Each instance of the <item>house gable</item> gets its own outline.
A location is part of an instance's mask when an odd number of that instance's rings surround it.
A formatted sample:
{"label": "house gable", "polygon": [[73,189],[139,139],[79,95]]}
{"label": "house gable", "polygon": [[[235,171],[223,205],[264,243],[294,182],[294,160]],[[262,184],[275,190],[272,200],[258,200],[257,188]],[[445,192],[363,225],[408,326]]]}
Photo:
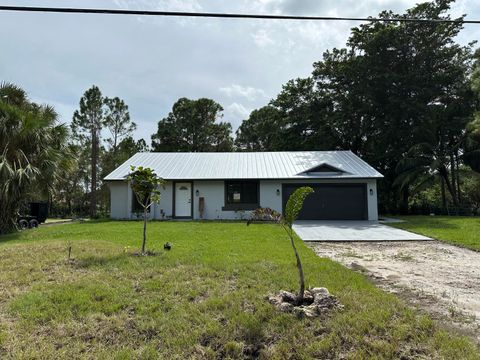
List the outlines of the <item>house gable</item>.
{"label": "house gable", "polygon": [[346,171],[336,167],[327,163],[321,163],[309,169],[298,174],[299,175],[327,175],[332,174],[330,175],[349,174]]}

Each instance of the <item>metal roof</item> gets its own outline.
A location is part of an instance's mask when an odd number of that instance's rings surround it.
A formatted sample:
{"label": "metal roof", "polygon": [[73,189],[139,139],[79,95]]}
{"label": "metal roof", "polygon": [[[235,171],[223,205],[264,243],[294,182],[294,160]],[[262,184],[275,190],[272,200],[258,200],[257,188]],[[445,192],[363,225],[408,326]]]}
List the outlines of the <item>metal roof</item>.
{"label": "metal roof", "polygon": [[[152,168],[157,175],[167,180],[237,179],[306,179],[359,178],[382,178],[381,174],[368,164],[350,151],[295,151],[293,152],[239,152],[217,153],[187,153],[177,152],[161,153],[149,152],[137,153],[107,176],[103,180],[124,180],[129,174],[131,165]],[[317,168],[323,164],[341,170],[337,172],[308,172],[308,170]]]}

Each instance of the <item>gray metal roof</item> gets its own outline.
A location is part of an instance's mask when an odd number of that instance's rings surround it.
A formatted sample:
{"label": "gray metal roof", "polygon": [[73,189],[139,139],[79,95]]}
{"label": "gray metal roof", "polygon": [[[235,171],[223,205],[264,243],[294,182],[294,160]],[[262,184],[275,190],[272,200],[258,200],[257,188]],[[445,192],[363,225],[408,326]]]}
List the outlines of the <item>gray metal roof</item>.
{"label": "gray metal roof", "polygon": [[[104,180],[124,180],[129,173],[131,165],[153,168],[157,175],[167,180],[233,179],[308,179],[329,178],[379,178],[383,177],[380,173],[350,151],[297,151],[293,152],[240,152],[218,153],[183,153],[179,152],[161,153],[137,153],[107,176]],[[306,172],[315,168],[323,164],[341,170],[337,172]]]}

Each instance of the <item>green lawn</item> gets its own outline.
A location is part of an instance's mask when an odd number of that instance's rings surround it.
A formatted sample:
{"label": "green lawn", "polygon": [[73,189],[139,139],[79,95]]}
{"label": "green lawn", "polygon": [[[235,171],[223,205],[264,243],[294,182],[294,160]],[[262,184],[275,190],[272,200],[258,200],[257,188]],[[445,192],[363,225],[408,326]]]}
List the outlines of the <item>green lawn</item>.
{"label": "green lawn", "polygon": [[388,224],[393,226],[437,239],[451,244],[465,247],[473,250],[480,251],[480,217],[467,217],[445,216],[405,216],[400,218],[407,222]]}
{"label": "green lawn", "polygon": [[[154,222],[149,224],[149,248],[160,252],[159,256],[145,258],[131,255],[139,248],[142,224],[138,222],[89,222],[46,227],[0,238],[0,358],[56,358],[129,359],[134,358],[197,359],[250,358],[279,359],[340,358],[344,359],[389,358],[479,359],[479,348],[467,339],[441,330],[428,316],[417,313],[394,296],[379,290],[362,275],[349,270],[334,262],[316,257],[312,251],[298,241],[299,250],[304,260],[307,286],[327,286],[346,307],[320,319],[297,319],[294,315],[277,312],[265,299],[265,295],[283,289],[297,289],[296,269],[290,245],[281,229],[277,225],[263,224],[247,226],[242,223],[188,222]],[[68,241],[72,244],[75,263],[66,262]],[[163,252],[163,244],[167,240],[174,245],[170,252]]]}

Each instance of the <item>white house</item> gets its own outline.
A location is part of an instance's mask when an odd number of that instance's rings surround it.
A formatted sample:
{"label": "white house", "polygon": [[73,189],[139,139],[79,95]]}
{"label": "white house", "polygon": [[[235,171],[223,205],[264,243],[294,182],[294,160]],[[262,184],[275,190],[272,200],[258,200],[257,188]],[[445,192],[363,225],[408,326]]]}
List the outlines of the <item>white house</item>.
{"label": "white house", "polygon": [[311,220],[378,220],[377,201],[377,179],[384,177],[380,173],[350,151],[298,151],[294,152],[246,152],[224,153],[137,153],[116,169],[104,179],[109,185],[111,196],[111,217],[115,219],[133,219],[137,217],[138,205],[126,178],[129,174],[131,165],[153,168],[156,174],[166,180],[166,185],[161,190],[161,202],[152,206],[150,217],[154,219],[240,219],[248,217],[248,211],[261,207],[269,207],[281,213],[290,194],[298,187],[306,185],[311,186],[315,192],[307,197],[298,219]]}

